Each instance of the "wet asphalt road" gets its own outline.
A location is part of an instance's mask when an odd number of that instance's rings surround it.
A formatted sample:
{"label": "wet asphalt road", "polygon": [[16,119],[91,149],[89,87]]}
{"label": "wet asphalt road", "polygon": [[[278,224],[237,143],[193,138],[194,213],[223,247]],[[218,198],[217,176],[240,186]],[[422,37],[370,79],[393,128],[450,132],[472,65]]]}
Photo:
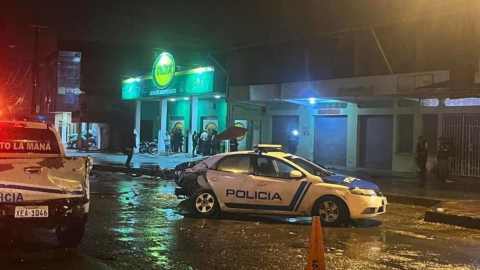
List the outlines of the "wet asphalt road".
{"label": "wet asphalt road", "polygon": [[[282,217],[223,215],[216,219],[198,219],[188,216],[180,200],[163,198],[157,198],[157,194],[174,193],[173,182],[152,180],[147,177],[133,178],[120,174],[105,173],[92,178],[92,202],[87,231],[82,243],[77,249],[65,250],[57,247],[54,233],[47,231],[24,232],[18,231],[0,235],[0,269],[78,269],[84,270],[107,269],[179,269],[200,269],[204,270],[223,269],[304,269],[309,242],[311,220],[307,218],[286,218]],[[422,222],[424,207],[390,204],[386,214],[373,220],[358,221],[355,227],[323,229],[326,251],[327,269],[480,269],[480,230],[473,230]]]}

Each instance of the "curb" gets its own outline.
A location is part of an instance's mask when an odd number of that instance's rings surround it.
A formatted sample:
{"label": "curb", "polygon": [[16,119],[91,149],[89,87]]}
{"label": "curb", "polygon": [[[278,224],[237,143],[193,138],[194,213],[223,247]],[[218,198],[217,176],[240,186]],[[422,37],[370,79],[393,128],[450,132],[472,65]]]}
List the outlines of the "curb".
{"label": "curb", "polygon": [[461,215],[457,215],[443,212],[439,212],[431,208],[426,211],[424,221],[431,222],[441,223],[445,224],[454,225],[467,228],[476,229],[480,229],[480,217],[467,216]]}
{"label": "curb", "polygon": [[422,206],[431,207],[443,201],[444,200],[433,198],[419,197],[396,194],[383,193],[385,194],[383,195],[387,197],[389,203],[394,203],[412,205],[417,205]]}
{"label": "curb", "polygon": [[129,168],[121,166],[114,166],[106,165],[94,164],[92,170],[95,171],[99,171],[130,174],[142,175],[146,175],[155,177],[159,177],[163,179],[173,179],[174,172],[171,170],[167,169],[161,170],[160,167],[148,168]]}

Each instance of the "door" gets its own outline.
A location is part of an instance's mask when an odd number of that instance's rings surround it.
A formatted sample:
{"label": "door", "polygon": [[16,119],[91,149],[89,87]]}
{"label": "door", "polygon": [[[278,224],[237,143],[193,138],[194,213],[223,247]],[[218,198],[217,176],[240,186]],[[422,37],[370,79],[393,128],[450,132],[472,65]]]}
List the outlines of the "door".
{"label": "door", "polygon": [[360,116],[359,119],[360,132],[359,141],[359,166],[367,168],[385,169],[390,170],[392,169],[393,137],[393,116],[384,116],[380,115],[378,116]]}
{"label": "door", "polygon": [[256,145],[261,143],[261,121],[252,121],[252,148],[255,144]]}
{"label": "door", "polygon": [[305,178],[295,179],[290,178],[290,172],[296,170],[294,167],[278,159],[266,156],[257,156],[254,162],[255,172],[255,209],[267,212],[297,212],[300,205],[308,189],[308,183]]}
{"label": "door", "polygon": [[255,196],[254,180],[251,168],[251,155],[247,155],[233,155],[227,156],[219,161],[218,165],[214,169],[207,171],[207,179],[215,194],[220,201],[224,203],[227,208],[238,209],[254,209]]}
{"label": "door", "polygon": [[153,120],[141,120],[140,127],[140,140],[141,142],[146,141],[151,141],[153,138]]}
{"label": "door", "polygon": [[288,152],[288,139],[292,134],[293,130],[298,130],[299,122],[299,117],[295,115],[291,116],[272,116],[273,121],[272,126],[272,144],[278,144],[282,145],[282,149],[284,152]]}
{"label": "door", "polygon": [[326,117],[316,117],[314,124],[314,162],[318,164],[344,166],[346,165],[347,143],[347,116],[328,116]]}
{"label": "door", "polygon": [[456,148],[454,160],[452,167],[452,174],[455,175],[480,177],[480,114],[450,114],[448,115],[443,115],[442,124],[442,135],[450,139]]}

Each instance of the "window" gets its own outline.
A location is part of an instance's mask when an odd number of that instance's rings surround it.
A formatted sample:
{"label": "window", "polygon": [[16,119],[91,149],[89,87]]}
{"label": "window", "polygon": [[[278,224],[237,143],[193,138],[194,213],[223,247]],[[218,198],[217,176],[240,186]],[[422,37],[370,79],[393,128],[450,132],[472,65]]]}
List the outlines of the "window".
{"label": "window", "polygon": [[60,151],[55,134],[51,131],[47,129],[34,129],[21,127],[17,127],[12,125],[7,124],[5,125],[0,125],[0,153],[26,153],[49,154],[60,154]]}
{"label": "window", "polygon": [[398,115],[397,121],[398,123],[398,127],[397,152],[400,153],[413,153],[413,146],[414,142],[413,133],[413,123],[414,119],[413,115]]}
{"label": "window", "polygon": [[229,172],[240,173],[250,173],[250,156],[248,155],[236,155],[234,156],[230,156],[225,158],[221,160],[217,166],[217,170]]}
{"label": "window", "polygon": [[258,157],[256,163],[256,174],[260,176],[272,177],[275,178],[290,178],[290,172],[296,170],[296,169],[286,163],[279,160],[268,157]]}
{"label": "window", "polygon": [[480,106],[480,98],[467,98],[455,99],[451,99],[447,98],[446,100],[445,98],[445,106],[450,107],[469,106]]}
{"label": "window", "polygon": [[274,167],[271,158],[263,157],[258,157],[257,159],[256,166],[257,164],[256,174],[260,176],[277,177],[277,175]]}
{"label": "window", "polygon": [[290,178],[290,173],[296,169],[292,167],[286,163],[283,162],[278,160],[273,160],[273,162],[277,172],[277,176],[280,178]]}

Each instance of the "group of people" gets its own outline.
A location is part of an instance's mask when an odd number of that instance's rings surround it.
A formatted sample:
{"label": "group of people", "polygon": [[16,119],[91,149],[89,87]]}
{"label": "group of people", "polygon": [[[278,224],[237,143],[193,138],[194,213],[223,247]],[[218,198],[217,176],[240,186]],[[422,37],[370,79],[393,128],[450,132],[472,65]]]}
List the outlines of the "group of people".
{"label": "group of people", "polygon": [[183,130],[179,128],[175,129],[173,129],[165,135],[164,139],[166,148],[168,146],[171,151],[175,153],[182,152],[184,137],[189,136],[183,134]]}
{"label": "group of people", "polygon": [[[205,156],[216,155],[214,154],[220,153],[220,146],[222,141],[218,136],[218,131],[214,129],[209,130],[204,130],[198,133],[195,130],[192,135],[193,149],[193,155],[198,154]],[[238,142],[236,145],[238,146]]]}
{"label": "group of people", "polygon": [[[451,138],[450,139],[443,136],[439,138],[439,145],[437,151],[437,178],[442,181],[447,182],[454,182],[450,178],[452,172],[452,168],[456,151],[456,149]],[[423,186],[426,184],[427,172],[428,147],[428,143],[423,136],[418,136],[418,142],[416,147],[415,156],[415,162],[419,169],[420,182]]]}

